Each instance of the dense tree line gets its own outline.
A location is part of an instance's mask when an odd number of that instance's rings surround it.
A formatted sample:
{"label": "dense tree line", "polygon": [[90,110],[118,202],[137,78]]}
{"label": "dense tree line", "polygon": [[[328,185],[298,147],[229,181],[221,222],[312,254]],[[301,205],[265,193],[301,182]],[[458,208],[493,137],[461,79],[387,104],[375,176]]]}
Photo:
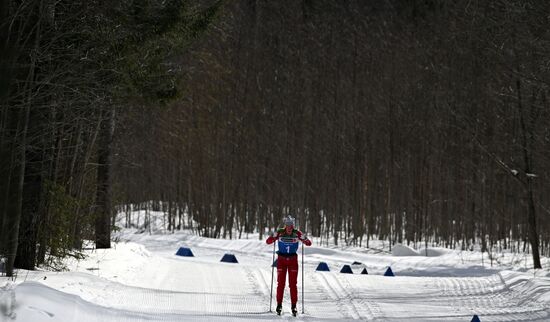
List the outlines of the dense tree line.
{"label": "dense tree line", "polygon": [[180,73],[176,60],[187,46],[200,34],[214,17],[220,4],[214,1],[200,4],[183,1],[122,0],[112,1],[8,0],[0,3],[0,257],[7,258],[6,273],[11,277],[14,267],[33,269],[38,264],[52,265],[53,260],[69,255],[77,256],[83,239],[95,240],[97,248],[110,248],[112,208],[112,160],[114,153],[112,144],[116,120],[134,106],[156,108],[175,100],[181,95]]}
{"label": "dense tree line", "polygon": [[329,241],[368,246],[370,237],[415,244],[422,242],[465,249],[481,244],[483,251],[497,247],[532,252],[535,267],[540,267],[539,252],[550,257],[550,206],[544,197],[550,193],[550,111],[548,100],[550,55],[549,4],[543,1],[343,1],[327,0],[267,1],[256,0],[208,1],[181,1],[125,0],[109,1],[10,0],[0,2],[0,255],[8,258],[7,272],[12,275],[14,266],[30,269],[64,256],[78,256],[83,239],[95,240],[97,248],[109,247],[114,205],[127,211],[140,204],[167,212],[169,229],[190,228],[204,236],[233,238],[248,232],[263,232],[278,225],[283,214],[296,214],[302,230]]}
{"label": "dense tree line", "polygon": [[[229,1],[221,18],[183,61],[186,93],[176,104],[159,111],[142,107],[129,113],[116,136],[115,189],[119,204],[137,204],[149,200],[164,200],[171,229],[189,227],[208,237],[233,237],[233,232],[262,232],[278,225],[283,214],[295,213],[303,229],[316,236],[367,246],[371,237],[409,243],[427,242],[465,249],[481,244],[484,251],[495,246],[532,252],[535,267],[540,267],[539,251],[550,256],[550,229],[548,195],[550,191],[550,108],[548,103],[550,50],[549,18],[550,4],[544,1],[424,1],[275,1]],[[182,213],[190,215],[187,223]]]}

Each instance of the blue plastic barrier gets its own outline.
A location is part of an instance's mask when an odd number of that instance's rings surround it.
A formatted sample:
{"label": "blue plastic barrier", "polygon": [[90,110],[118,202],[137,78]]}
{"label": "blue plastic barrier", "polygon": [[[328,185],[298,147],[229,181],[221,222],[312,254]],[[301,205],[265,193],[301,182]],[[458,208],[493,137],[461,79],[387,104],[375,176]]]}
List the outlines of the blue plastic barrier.
{"label": "blue plastic barrier", "polygon": [[391,268],[392,267],[388,267],[388,268],[384,274],[384,276],[395,276]]}
{"label": "blue plastic barrier", "polygon": [[366,268],[364,268],[361,273],[362,274],[368,274],[368,272]]}
{"label": "blue plastic barrier", "polygon": [[353,272],[350,266],[351,265],[344,265],[341,270],[340,273],[353,274]]}
{"label": "blue plastic barrier", "polygon": [[176,254],[177,256],[194,257],[194,255],[191,250],[190,248],[182,247],[180,247],[177,252]]}
{"label": "blue plastic barrier", "polygon": [[238,263],[237,259],[236,259],[235,255],[231,254],[226,254],[222,257],[221,262],[234,263]]}
{"label": "blue plastic barrier", "polygon": [[479,315],[474,315],[471,321],[472,322],[481,322],[478,316]]}
{"label": "blue plastic barrier", "polygon": [[323,262],[320,262],[317,267],[316,270],[317,271],[330,271],[328,266],[327,263]]}

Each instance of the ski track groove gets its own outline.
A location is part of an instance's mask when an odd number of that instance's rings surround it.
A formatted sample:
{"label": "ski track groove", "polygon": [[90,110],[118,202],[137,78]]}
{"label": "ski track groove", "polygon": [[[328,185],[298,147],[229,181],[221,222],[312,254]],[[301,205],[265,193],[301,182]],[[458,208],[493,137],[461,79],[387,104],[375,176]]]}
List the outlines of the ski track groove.
{"label": "ski track groove", "polygon": [[[253,271],[249,266],[244,266],[245,273],[247,278],[248,286],[252,291],[256,298],[256,296],[262,297],[264,299],[264,303],[268,303],[269,299],[269,286],[266,282],[261,272],[256,269]],[[265,287],[261,287],[259,286],[262,281]]]}
{"label": "ski track groove", "polygon": [[335,301],[337,310],[343,317],[350,317],[345,313],[342,308],[341,302],[338,296],[334,290],[327,285],[326,278],[319,276],[326,273],[315,273],[315,282],[316,288],[321,298],[327,301]]}
{"label": "ski track groove", "polygon": [[[339,275],[334,275],[337,284],[342,291],[342,293],[346,295],[344,297],[349,299],[350,303],[354,310],[357,314],[358,318],[361,318],[362,316],[359,309],[356,304],[358,300],[356,295],[353,295],[356,293],[348,291],[354,287],[349,283],[346,277],[342,276],[342,277],[345,281],[348,287],[347,288],[343,286],[340,278]],[[370,319],[374,318],[371,310],[368,311],[367,316]],[[367,306],[366,305],[367,310],[371,308]],[[361,302],[360,299],[359,297],[359,302]]]}
{"label": "ski track groove", "polygon": [[548,313],[542,305],[538,303],[530,301],[525,301],[524,297],[510,289],[503,283],[498,274],[489,277],[477,278],[435,278],[436,289],[440,290],[441,294],[434,296],[434,300],[443,304],[446,302],[450,304],[468,308],[474,313],[480,315],[485,316],[498,317],[500,321],[535,321],[543,319],[548,319]]}
{"label": "ski track groove", "polygon": [[[349,280],[353,277],[333,272],[327,273],[313,272],[306,277],[311,289],[307,292],[316,296],[328,306],[334,306],[339,314],[345,319],[390,320],[402,320],[406,317],[384,317],[380,304],[386,309],[399,306],[402,302],[407,305],[424,304],[439,306],[444,309],[457,307],[454,312],[460,316],[471,313],[493,320],[502,321],[550,321],[550,311],[540,302],[534,301],[520,291],[508,286],[500,273],[483,277],[425,277],[423,282],[415,284],[406,280],[398,287],[383,280],[374,280],[376,287],[365,284],[355,287]],[[205,278],[204,292],[194,295],[200,297],[199,301],[205,304],[213,316],[225,316],[229,318],[237,318],[242,315],[266,313],[270,295],[270,276],[265,274],[265,268],[242,264],[247,294],[232,296],[216,293],[216,287],[209,278]],[[135,289],[132,293],[119,291],[114,283],[107,283],[103,294],[96,295],[100,302],[107,302],[106,296],[113,294],[109,289],[114,289],[118,302],[157,303],[154,307],[137,305],[133,311],[145,314],[153,313],[164,320],[163,314],[173,314],[179,311],[181,301],[188,298],[187,294],[153,289]],[[267,258],[264,254],[251,254],[251,249],[260,249],[253,241],[221,248],[206,244],[198,237],[189,237],[176,242],[188,242],[195,247],[217,252],[231,252],[261,261]],[[149,250],[165,249],[166,242],[160,241],[144,246]],[[211,310],[216,305],[234,309],[229,311]],[[387,286],[387,292],[380,294],[375,289]],[[265,308],[262,313],[254,308]],[[217,279],[222,272],[215,271]],[[423,312],[410,312],[414,314]],[[316,290],[316,295],[311,290]],[[132,241],[139,243],[143,241]]]}
{"label": "ski track groove", "polygon": [[[338,306],[338,310],[345,318],[358,319],[362,318],[361,314],[353,302],[351,296],[342,286],[338,280],[338,277],[332,274],[327,274],[321,273],[317,275],[318,279],[324,288],[330,292],[332,296],[332,300],[336,301],[336,305]],[[337,283],[329,283],[327,276],[331,276]]]}
{"label": "ski track groove", "polygon": [[[108,303],[107,294],[113,295],[117,304],[111,307],[125,310],[129,309],[125,303],[134,303],[131,308],[134,312],[145,315],[154,315],[158,319],[164,319],[164,315],[172,315],[181,312],[181,303],[188,303],[191,297],[204,305],[213,316],[225,316],[230,317],[236,314],[253,314],[268,313],[266,304],[269,300],[269,294],[261,293],[266,287],[259,287],[260,279],[265,283],[264,279],[257,276],[258,270],[253,271],[249,266],[243,266],[246,289],[245,294],[235,295],[216,293],[216,286],[211,282],[219,279],[221,271],[213,271],[214,275],[208,276],[200,276],[205,280],[203,292],[197,292],[192,294],[153,288],[143,288],[122,284],[124,288],[120,288],[120,284],[107,280],[103,288],[103,292],[96,296],[91,302],[98,302]],[[166,278],[171,274],[164,271],[158,284],[167,284]],[[266,307],[265,311],[253,310],[257,307]],[[235,308],[225,311],[218,309],[225,308]],[[154,306],[150,305],[155,302]]]}
{"label": "ski track groove", "polygon": [[[347,292],[347,293],[352,302],[354,301],[359,302],[355,305],[356,309],[358,304],[360,309],[364,308],[367,310],[366,315],[368,319],[372,320],[380,318],[383,318],[380,308],[376,302],[369,300],[370,296],[367,294],[363,294],[353,286],[347,278],[344,278],[345,285],[341,287]],[[339,282],[341,286],[341,280],[337,278],[338,284]],[[349,290],[353,290],[350,294]],[[351,294],[357,294],[353,296]]]}

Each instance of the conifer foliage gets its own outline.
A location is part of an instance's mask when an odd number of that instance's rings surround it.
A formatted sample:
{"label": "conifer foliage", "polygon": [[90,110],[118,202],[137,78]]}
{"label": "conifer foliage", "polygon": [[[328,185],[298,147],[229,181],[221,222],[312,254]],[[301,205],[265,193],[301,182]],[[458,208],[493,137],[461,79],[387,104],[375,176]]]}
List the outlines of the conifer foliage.
{"label": "conifer foliage", "polygon": [[32,270],[37,264],[52,264],[55,258],[70,255],[77,256],[83,239],[95,240],[98,248],[110,247],[110,238],[113,203],[112,177],[113,143],[118,118],[135,106],[157,107],[175,99],[182,92],[181,74],[175,66],[176,60],[216,17],[221,2],[196,4],[190,1],[117,0],[113,1],[7,0],[0,4],[0,173],[0,254],[8,259],[7,274],[12,275],[14,266]]}

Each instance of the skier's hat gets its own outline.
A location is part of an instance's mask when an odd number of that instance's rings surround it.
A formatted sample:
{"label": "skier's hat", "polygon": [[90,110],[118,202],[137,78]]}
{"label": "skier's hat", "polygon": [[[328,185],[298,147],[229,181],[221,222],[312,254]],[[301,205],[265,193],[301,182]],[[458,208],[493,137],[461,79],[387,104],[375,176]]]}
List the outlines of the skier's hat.
{"label": "skier's hat", "polygon": [[291,216],[290,215],[286,216],[283,220],[283,224],[284,222],[285,226],[294,226],[295,222],[295,219]]}

